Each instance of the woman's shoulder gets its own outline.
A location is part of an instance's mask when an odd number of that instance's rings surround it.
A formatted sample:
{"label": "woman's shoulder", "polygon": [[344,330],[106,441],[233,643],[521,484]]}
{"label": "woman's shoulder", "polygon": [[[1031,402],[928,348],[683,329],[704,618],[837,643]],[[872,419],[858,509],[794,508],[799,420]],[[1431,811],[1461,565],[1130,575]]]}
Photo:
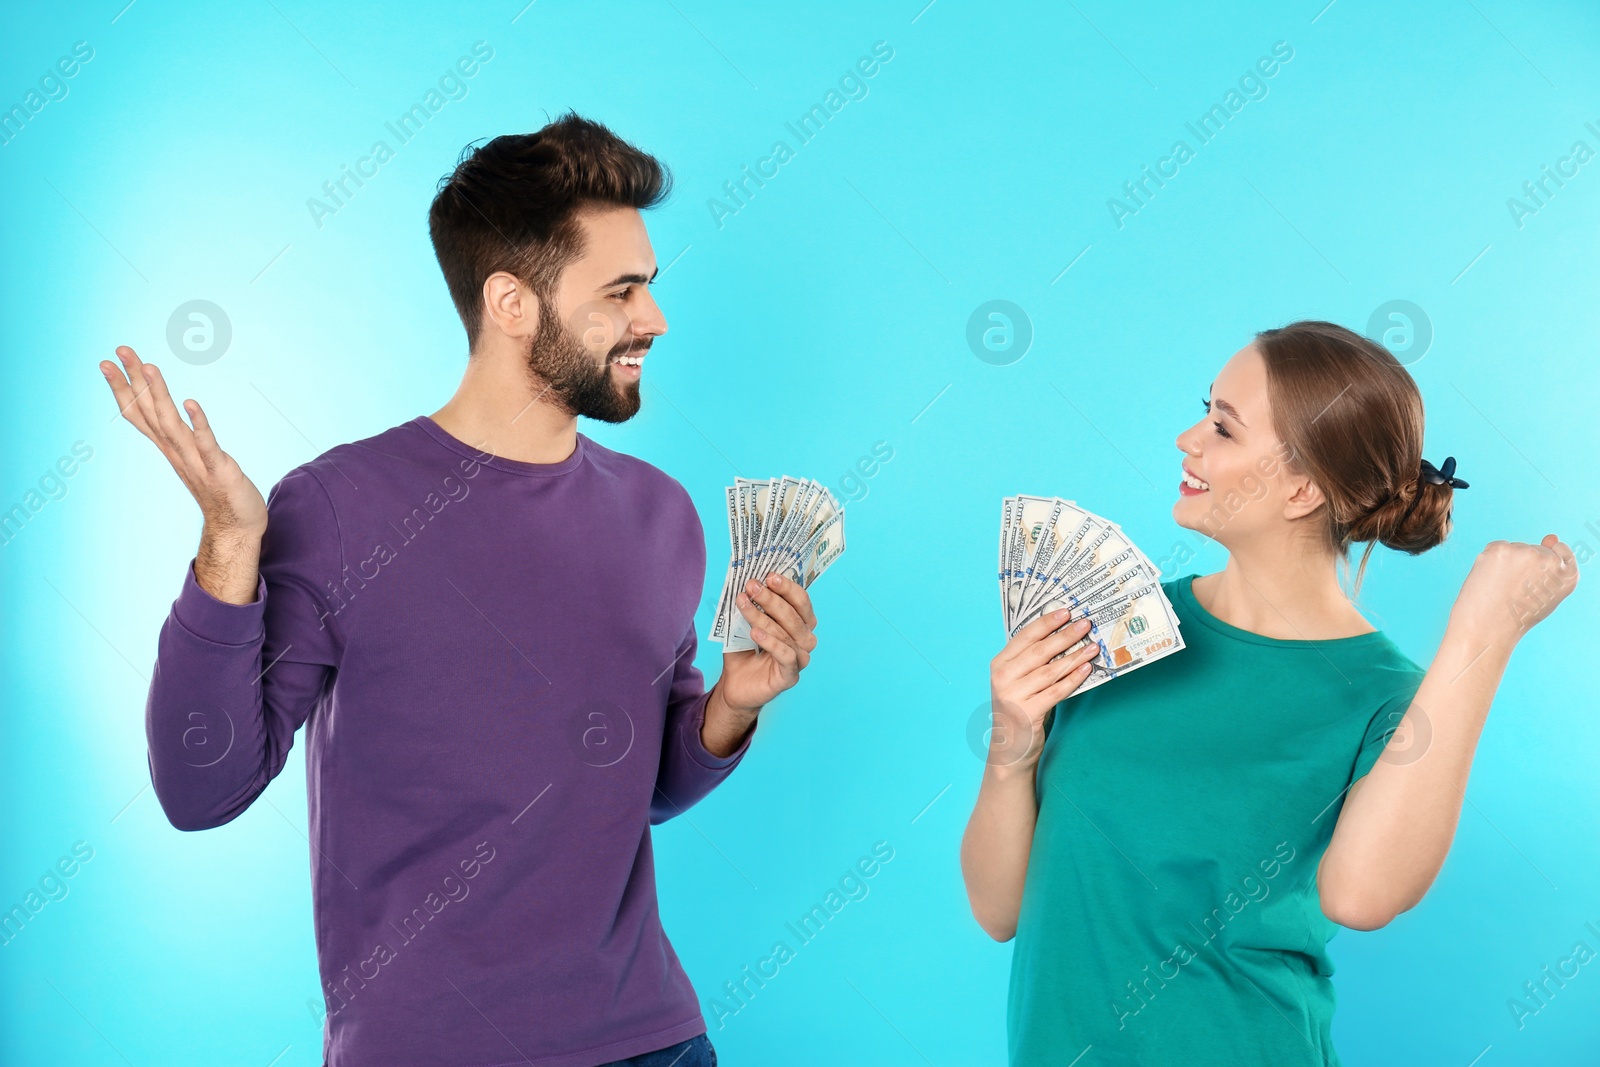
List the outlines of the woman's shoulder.
{"label": "woman's shoulder", "polygon": [[1413,684],[1419,684],[1426,673],[1426,668],[1416,662],[1382,629],[1374,631],[1378,639],[1374,643],[1365,664],[1374,674],[1402,679]]}

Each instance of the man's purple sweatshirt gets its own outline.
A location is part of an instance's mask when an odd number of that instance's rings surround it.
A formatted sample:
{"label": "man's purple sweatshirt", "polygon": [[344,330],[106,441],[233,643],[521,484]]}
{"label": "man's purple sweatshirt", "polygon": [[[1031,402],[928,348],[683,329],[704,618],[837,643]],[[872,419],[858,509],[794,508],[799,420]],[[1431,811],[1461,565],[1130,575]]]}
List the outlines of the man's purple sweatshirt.
{"label": "man's purple sweatshirt", "polygon": [[710,754],[699,737],[708,693],[693,658],[706,559],[702,525],[684,487],[656,467],[579,435],[572,455],[541,465],[486,454],[421,416],[372,437],[335,448],[291,471],[271,489],[255,602],[234,606],[200,589],[191,564],[162,632],[145,717],[155,795],[173,825],[186,831],[221,826],[241,814],[283,768],[297,730],[304,724],[316,950],[327,1008],[326,1067],[588,1067],[669,1046],[706,1031],[697,998],[659,922],[650,827],[691,807],[733,771],[751,740],[726,759]]}

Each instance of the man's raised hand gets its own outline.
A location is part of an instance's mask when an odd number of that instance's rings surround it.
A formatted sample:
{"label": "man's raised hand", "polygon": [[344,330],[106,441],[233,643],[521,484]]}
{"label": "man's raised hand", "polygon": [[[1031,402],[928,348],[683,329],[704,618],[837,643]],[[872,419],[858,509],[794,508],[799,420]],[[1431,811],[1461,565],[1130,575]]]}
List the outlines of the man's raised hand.
{"label": "man's raised hand", "polygon": [[201,509],[210,534],[240,534],[259,538],[267,526],[267,508],[263,496],[230,455],[220,449],[199,403],[191,398],[183,403],[194,427],[184,423],[156,366],[142,362],[132,348],[120,345],[115,352],[124,365],[122,369],[108,359],[98,364],[125,418],[160,449]]}
{"label": "man's raised hand", "polygon": [[99,364],[125,418],[160,449],[201,509],[205,524],[194,562],[194,580],[208,595],[231,604],[251,604],[258,594],[260,543],[267,527],[267,508],[263,496],[231,457],[220,449],[199,404],[192,399],[184,402],[194,427],[183,422],[158,369],[143,363],[129,346],[119,346],[116,351],[127,375],[108,359]]}

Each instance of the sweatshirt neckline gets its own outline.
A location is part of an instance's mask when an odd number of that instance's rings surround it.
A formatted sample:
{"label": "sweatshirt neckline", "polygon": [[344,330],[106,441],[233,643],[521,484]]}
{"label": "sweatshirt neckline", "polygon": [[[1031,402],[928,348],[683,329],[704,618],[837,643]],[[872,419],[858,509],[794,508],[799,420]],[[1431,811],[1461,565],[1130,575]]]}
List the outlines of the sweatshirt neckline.
{"label": "sweatshirt neckline", "polygon": [[583,433],[577,431],[575,447],[569,455],[561,460],[549,463],[537,463],[512,459],[485,452],[451,435],[429,416],[420,414],[410,422],[446,448],[479,464],[509,473],[525,476],[538,477],[555,476],[570,472],[582,462],[586,453],[587,439]]}
{"label": "sweatshirt neckline", "polygon": [[1387,643],[1389,638],[1379,629],[1347,637],[1316,640],[1275,638],[1237,627],[1212,614],[1200,605],[1191,588],[1195,575],[1189,574],[1175,581],[1170,588],[1173,597],[1188,615],[1201,624],[1231,639],[1272,647],[1295,649],[1357,649]]}

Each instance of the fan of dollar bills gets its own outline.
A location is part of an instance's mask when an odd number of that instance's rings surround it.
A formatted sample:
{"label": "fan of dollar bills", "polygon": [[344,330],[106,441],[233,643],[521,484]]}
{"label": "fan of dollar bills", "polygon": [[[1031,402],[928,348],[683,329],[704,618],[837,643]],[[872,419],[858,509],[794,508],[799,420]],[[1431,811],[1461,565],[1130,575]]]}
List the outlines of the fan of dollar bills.
{"label": "fan of dollar bills", "polygon": [[764,480],[736,478],[736,484],[726,488],[731,549],[730,561],[710,639],[723,643],[725,653],[759,648],[749,635],[749,624],[734,602],[748,578],[762,583],[768,573],[776,571],[807,589],[845,550],[844,511],[827,487],[813,480],[787,477]]}
{"label": "fan of dollar bills", "polygon": [[1044,614],[1063,608],[1071,609],[1067,622],[1087,617],[1092,625],[1086,638],[1061,655],[1069,654],[1090,640],[1101,647],[1088,676],[1075,692],[1080,693],[1185,647],[1176,616],[1160,584],[1160,572],[1116,525],[1066,499],[1019,495],[1002,500],[999,577],[1005,624],[1009,636]]}

